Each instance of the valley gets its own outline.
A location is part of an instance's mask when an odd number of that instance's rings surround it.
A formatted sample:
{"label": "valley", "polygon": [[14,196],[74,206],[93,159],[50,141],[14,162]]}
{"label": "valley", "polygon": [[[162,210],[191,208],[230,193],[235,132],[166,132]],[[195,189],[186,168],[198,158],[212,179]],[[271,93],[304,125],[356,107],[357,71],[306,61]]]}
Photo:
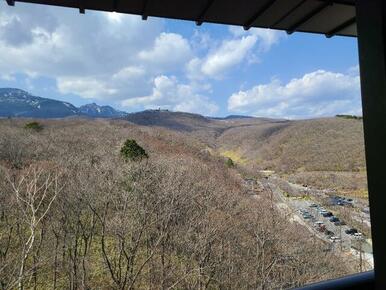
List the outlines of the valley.
{"label": "valley", "polygon": [[[4,289],[10,289],[20,283],[35,289],[78,287],[110,289],[165,289],[175,287],[185,289],[209,288],[270,289],[290,288],[326,279],[334,278],[372,268],[371,243],[361,120],[338,117],[304,120],[291,120],[232,116],[220,118],[163,110],[149,110],[112,118],[107,118],[93,114],[91,105],[87,115],[73,115],[65,118],[9,117],[0,119],[0,235],[1,263],[0,282]],[[140,158],[124,159],[121,152],[143,152]],[[141,148],[122,150],[127,142]],[[352,227],[362,234],[347,233]]]}
{"label": "valley", "polygon": [[[232,159],[238,169],[242,172],[247,184],[252,181],[261,192],[253,193],[253,185],[251,190],[252,196],[257,197],[261,194],[270,199],[269,193],[273,192],[279,210],[286,209],[283,213],[287,218],[309,230],[312,235],[325,243],[327,248],[353,265],[356,271],[373,269],[370,223],[364,155],[363,132],[362,124],[360,120],[341,117],[296,121],[255,118],[209,119],[198,116],[192,116],[193,121],[186,121],[190,115],[165,111],[150,111],[136,114],[136,118],[128,117],[131,122],[144,126],[161,126],[194,137],[209,149],[210,154]],[[331,211],[334,218],[339,217],[344,224],[336,226],[317,211],[319,207]],[[344,232],[353,228],[360,232],[361,236],[348,235]],[[341,200],[351,200],[348,205],[335,201],[336,196]],[[310,216],[304,219],[302,212],[310,212]],[[163,123],[164,115],[168,121]]]}

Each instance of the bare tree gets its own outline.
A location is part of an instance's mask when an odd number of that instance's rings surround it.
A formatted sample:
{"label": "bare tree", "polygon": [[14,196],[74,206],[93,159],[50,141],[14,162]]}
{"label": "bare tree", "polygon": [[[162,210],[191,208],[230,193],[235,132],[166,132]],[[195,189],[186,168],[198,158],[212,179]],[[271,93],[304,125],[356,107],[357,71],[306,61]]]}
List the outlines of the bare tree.
{"label": "bare tree", "polygon": [[26,264],[30,254],[35,244],[36,236],[37,238],[38,227],[42,224],[43,220],[47,215],[52,205],[62,188],[60,184],[60,179],[61,173],[57,170],[51,168],[47,168],[43,165],[39,166],[35,166],[31,165],[20,173],[16,178],[7,177],[11,185],[16,198],[17,203],[23,215],[25,224],[29,232],[24,242],[21,254],[20,267],[18,277],[18,290],[24,290],[24,281],[26,269]]}

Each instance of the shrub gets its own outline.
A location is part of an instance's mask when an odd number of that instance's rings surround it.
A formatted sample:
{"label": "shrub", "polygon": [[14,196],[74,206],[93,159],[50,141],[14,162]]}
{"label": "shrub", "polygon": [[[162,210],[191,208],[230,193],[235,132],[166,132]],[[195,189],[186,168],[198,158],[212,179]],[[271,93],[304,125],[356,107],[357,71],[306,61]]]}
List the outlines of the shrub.
{"label": "shrub", "polygon": [[235,165],[232,159],[230,158],[229,157],[226,161],[226,163],[227,167],[232,168],[235,166]]}
{"label": "shrub", "polygon": [[34,121],[32,122],[26,123],[24,127],[26,129],[32,130],[38,132],[43,130],[43,125],[42,125],[38,122]]}
{"label": "shrub", "polygon": [[122,157],[127,161],[129,160],[134,161],[142,160],[144,158],[148,158],[148,154],[146,152],[142,147],[138,145],[136,141],[132,139],[127,139],[122,147],[120,152],[121,152]]}

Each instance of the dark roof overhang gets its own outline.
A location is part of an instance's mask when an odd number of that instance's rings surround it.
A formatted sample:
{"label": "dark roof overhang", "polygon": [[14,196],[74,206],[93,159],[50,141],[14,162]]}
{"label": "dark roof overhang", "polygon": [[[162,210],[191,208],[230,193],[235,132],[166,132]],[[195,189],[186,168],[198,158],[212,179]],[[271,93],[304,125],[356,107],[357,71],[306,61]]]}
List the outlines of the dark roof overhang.
{"label": "dark roof overhang", "polygon": [[357,37],[355,7],[355,0],[236,0],[132,0],[128,1],[118,0],[6,0],[9,5],[14,5],[20,2],[51,5],[76,8],[81,13],[90,10],[106,11],[139,15],[145,20],[149,17],[159,17],[195,21],[198,26],[206,22],[242,26],[247,30],[253,27],[257,27],[284,30],[290,34],[297,31],[324,34],[329,37],[336,35],[351,36]]}

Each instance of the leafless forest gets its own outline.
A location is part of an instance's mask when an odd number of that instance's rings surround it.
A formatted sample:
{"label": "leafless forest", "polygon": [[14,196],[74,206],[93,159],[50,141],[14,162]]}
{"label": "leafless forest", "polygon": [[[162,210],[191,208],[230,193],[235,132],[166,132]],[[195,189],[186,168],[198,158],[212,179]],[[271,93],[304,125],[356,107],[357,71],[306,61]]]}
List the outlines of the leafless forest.
{"label": "leafless forest", "polygon": [[[325,249],[325,245],[297,223],[292,223],[272,205],[269,193],[263,191],[259,199],[250,197],[243,186],[240,171],[226,167],[223,158],[208,153],[197,139],[181,133],[163,129],[130,124],[126,121],[72,119],[43,121],[44,130],[37,132],[23,128],[26,120],[0,120],[0,289],[7,289],[245,289],[284,289],[347,274],[353,271],[341,259]],[[120,155],[120,148],[127,138],[135,139],[148,153],[149,158],[141,161],[125,162]]]}

